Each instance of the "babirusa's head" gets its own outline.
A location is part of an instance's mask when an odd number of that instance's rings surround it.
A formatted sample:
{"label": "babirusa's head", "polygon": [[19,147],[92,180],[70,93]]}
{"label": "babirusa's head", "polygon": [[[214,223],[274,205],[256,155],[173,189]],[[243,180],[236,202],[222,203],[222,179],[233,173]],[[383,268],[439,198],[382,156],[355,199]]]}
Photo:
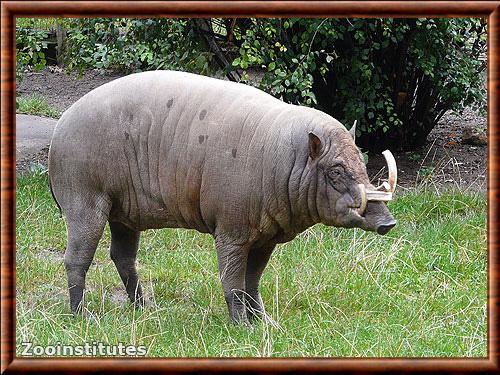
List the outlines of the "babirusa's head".
{"label": "babirusa's head", "polygon": [[308,162],[313,174],[317,188],[315,205],[320,221],[327,225],[350,228],[358,227],[368,231],[375,231],[381,235],[385,234],[396,225],[396,221],[388,210],[386,203],[392,199],[397,183],[397,171],[395,159],[389,149],[383,152],[388,168],[388,179],[377,187],[373,186],[369,180],[362,154],[355,144],[355,124],[349,133],[343,126],[323,126],[312,130],[308,135],[309,157]]}

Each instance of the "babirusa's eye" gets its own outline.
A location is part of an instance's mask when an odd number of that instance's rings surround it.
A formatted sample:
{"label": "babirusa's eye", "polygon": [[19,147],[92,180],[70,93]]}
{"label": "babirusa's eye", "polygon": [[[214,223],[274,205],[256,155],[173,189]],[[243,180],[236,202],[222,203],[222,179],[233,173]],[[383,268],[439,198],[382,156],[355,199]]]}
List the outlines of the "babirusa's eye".
{"label": "babirusa's eye", "polygon": [[328,172],[328,176],[332,179],[334,180],[338,179],[341,175],[343,171],[342,167],[333,167],[335,168],[331,168]]}

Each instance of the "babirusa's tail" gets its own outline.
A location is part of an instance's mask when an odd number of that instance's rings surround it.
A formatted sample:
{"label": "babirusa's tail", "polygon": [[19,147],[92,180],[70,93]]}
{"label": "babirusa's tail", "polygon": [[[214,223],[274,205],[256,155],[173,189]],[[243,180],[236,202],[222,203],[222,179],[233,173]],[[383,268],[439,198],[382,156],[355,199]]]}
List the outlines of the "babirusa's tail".
{"label": "babirusa's tail", "polygon": [[49,188],[52,196],[59,210],[60,216],[62,219],[62,209],[57,200],[54,194],[51,183],[50,179],[50,175],[48,181],[49,184]]}

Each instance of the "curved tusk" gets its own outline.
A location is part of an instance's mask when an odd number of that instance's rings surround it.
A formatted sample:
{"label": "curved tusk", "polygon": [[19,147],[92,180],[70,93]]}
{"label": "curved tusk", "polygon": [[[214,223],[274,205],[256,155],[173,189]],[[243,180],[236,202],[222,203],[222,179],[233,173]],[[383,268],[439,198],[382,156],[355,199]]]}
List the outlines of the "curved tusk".
{"label": "curved tusk", "polygon": [[376,191],[383,191],[387,192],[390,191],[391,186],[390,185],[387,181],[384,181],[382,184],[375,188]]}
{"label": "curved tusk", "polygon": [[354,141],[355,143],[356,139],[356,130],[357,120],[355,120],[353,126],[350,128],[349,133]]}
{"label": "curved tusk", "polygon": [[393,155],[389,150],[385,150],[382,154],[383,154],[386,160],[388,167],[388,172],[389,176],[388,179],[388,183],[390,187],[388,191],[392,193],[394,192],[396,187],[397,181],[397,167],[395,159]]}
{"label": "curved tusk", "polygon": [[364,198],[362,197],[364,207],[366,208],[366,201],[383,201],[385,202],[393,200],[393,194],[395,190],[397,182],[397,168],[395,159],[393,155],[389,150],[385,150],[382,154],[384,155],[386,162],[388,166],[388,182],[384,182],[373,190],[366,190],[365,186],[363,186],[363,192]]}
{"label": "curved tusk", "polygon": [[366,209],[367,202],[365,185],[363,184],[358,184],[358,188],[360,192],[361,202],[361,204],[358,210],[359,215],[363,215]]}

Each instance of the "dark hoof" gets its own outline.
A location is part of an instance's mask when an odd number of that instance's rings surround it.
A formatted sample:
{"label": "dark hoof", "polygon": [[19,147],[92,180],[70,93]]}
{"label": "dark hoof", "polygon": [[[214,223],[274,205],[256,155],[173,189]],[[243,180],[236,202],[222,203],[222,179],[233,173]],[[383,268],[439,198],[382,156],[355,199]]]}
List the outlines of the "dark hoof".
{"label": "dark hoof", "polygon": [[251,325],[246,313],[244,312],[240,314],[231,314],[231,316],[230,320],[233,325],[242,326],[249,326]]}
{"label": "dark hoof", "polygon": [[239,320],[231,319],[231,323],[236,326],[245,327],[250,327],[252,326],[251,322],[247,319],[241,319]]}
{"label": "dark hoof", "polygon": [[141,297],[135,300],[136,301],[131,301],[131,302],[136,309],[141,310],[145,308],[146,306],[146,302],[144,298],[145,297]]}
{"label": "dark hoof", "polygon": [[93,313],[88,310],[84,308],[85,309],[81,309],[73,311],[72,310],[73,317],[78,319],[82,319],[86,321],[93,322],[97,321],[97,317]]}

